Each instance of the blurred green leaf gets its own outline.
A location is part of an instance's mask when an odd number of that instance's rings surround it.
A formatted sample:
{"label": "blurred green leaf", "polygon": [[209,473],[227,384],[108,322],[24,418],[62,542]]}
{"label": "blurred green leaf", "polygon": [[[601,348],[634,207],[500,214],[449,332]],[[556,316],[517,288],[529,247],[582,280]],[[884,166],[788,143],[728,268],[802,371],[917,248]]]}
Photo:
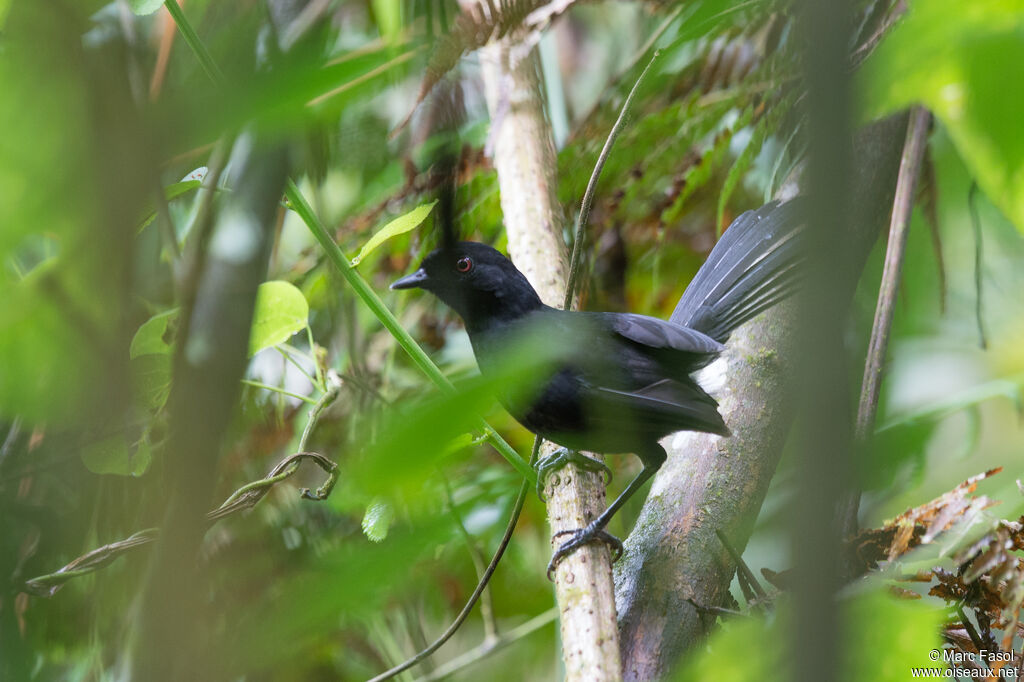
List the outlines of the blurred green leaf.
{"label": "blurred green leaf", "polygon": [[505,400],[518,401],[530,396],[552,363],[585,335],[584,327],[571,338],[558,338],[541,328],[525,329],[516,337],[510,338],[503,354],[505,361],[500,366],[489,367],[487,377],[479,376],[459,383],[454,394],[434,394],[415,404],[403,408],[394,404],[383,415],[377,440],[368,446],[364,456],[349,469],[349,478],[366,493],[389,499],[409,500],[423,491],[423,482],[431,476],[442,459],[453,452],[453,442],[460,446],[465,443],[461,438],[478,424],[481,416],[493,407],[499,393]]}
{"label": "blurred green leaf", "polygon": [[148,320],[138,329],[131,342],[129,356],[133,359],[141,356],[155,354],[167,354],[171,352],[173,341],[174,328],[178,313],[177,308],[155,315]]}
{"label": "blurred green leaf", "polygon": [[389,42],[393,42],[399,37],[402,26],[402,3],[398,0],[372,0],[372,5],[377,24],[382,38]]}
{"label": "blurred green leaf", "polygon": [[920,102],[927,106],[947,128],[962,158],[986,194],[1022,232],[1024,227],[1024,136],[1020,136],[1020,114],[1024,107],[1024,21],[1023,0],[980,0],[966,4],[952,0],[933,0],[911,4],[907,15],[866,62],[858,80],[863,100],[863,118],[874,118]]}
{"label": "blurred green leaf", "polygon": [[171,358],[169,354],[148,354],[132,359],[131,366],[136,394],[143,404],[152,410],[160,410],[169,398],[171,379]]}
{"label": "blurred green leaf", "polygon": [[360,250],[358,254],[352,259],[352,265],[356,266],[370,253],[386,241],[396,236],[410,231],[416,228],[428,217],[437,201],[436,200],[427,204],[420,205],[409,212],[391,221],[373,235]]}
{"label": "blurred green leaf", "polygon": [[308,303],[300,290],[292,284],[282,281],[270,281],[260,285],[257,292],[252,328],[249,345],[249,356],[264,349],[282,343],[307,326],[309,310]]}
{"label": "blurred green leaf", "polygon": [[[911,667],[935,667],[935,663],[929,659],[929,652],[941,646],[939,631],[943,621],[943,608],[933,600],[899,600],[892,597],[881,584],[876,584],[870,591],[844,601],[845,615],[843,650],[846,659],[841,668],[848,682],[903,682],[911,677]],[[786,653],[792,636],[793,617],[791,605],[784,596],[776,605],[778,612],[775,618],[768,620],[758,616],[728,619],[711,637],[707,646],[686,663],[673,680],[681,681],[727,680],[737,682],[789,679],[792,665],[801,663]],[[756,642],[773,642],[774,646],[757,646]]]}
{"label": "blurred green leaf", "polygon": [[139,476],[145,472],[151,462],[151,450],[149,444],[144,438],[134,445],[129,443],[125,435],[120,433],[85,447],[81,453],[81,458],[86,467],[95,474],[114,474],[124,476]]}
{"label": "blurred green leaf", "polygon": [[128,4],[134,13],[141,16],[151,14],[161,8],[164,4],[164,0],[128,0]]}
{"label": "blurred green leaf", "polygon": [[381,499],[374,499],[367,507],[361,525],[363,531],[367,538],[373,542],[382,542],[387,536],[394,518],[394,510],[391,505]]}
{"label": "blurred green leaf", "polygon": [[[165,199],[169,201],[182,196],[200,187],[202,180],[185,180],[175,183],[164,188]],[[140,222],[138,230],[141,231],[155,220],[157,215],[155,210],[152,206],[148,206],[146,215]]]}
{"label": "blurred green leaf", "polygon": [[935,662],[929,658],[929,652],[942,648],[940,629],[944,620],[944,609],[932,600],[910,600],[893,598],[888,592],[878,589],[851,600],[847,605],[847,628],[850,633],[844,647],[846,661],[843,669],[850,671],[848,679],[860,682],[903,682],[911,677],[911,667],[934,668]]}

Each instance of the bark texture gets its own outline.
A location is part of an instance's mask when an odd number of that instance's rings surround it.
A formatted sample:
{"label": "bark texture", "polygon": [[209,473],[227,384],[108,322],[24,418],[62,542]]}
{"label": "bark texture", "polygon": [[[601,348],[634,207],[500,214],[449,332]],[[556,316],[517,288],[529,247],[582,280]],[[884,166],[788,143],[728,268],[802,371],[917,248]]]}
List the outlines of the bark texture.
{"label": "bark texture", "polygon": [[[563,237],[563,215],[556,196],[556,155],[551,129],[545,115],[536,49],[517,62],[510,60],[512,42],[502,41],[485,47],[482,54],[483,75],[492,123],[490,144],[498,177],[510,256],[548,305],[561,307],[567,274],[566,246]],[[596,544],[583,547],[562,561],[555,574],[556,597],[559,605],[563,654],[567,680],[593,682],[621,680],[621,671],[610,555],[607,546]],[[606,508],[602,476],[569,465],[548,477],[545,487],[549,523],[553,532],[582,528]],[[546,442],[542,456],[554,449]],[[553,537],[553,549],[563,540]]]}
{"label": "bark texture", "polygon": [[[723,605],[735,567],[714,532],[721,530],[741,553],[746,545],[782,451],[794,411],[788,395],[795,359],[795,305],[786,302],[765,313],[733,333],[724,356],[728,369],[724,388],[719,394],[722,413],[734,435],[728,439],[706,434],[679,433],[662,441],[670,457],[655,478],[635,528],[626,543],[626,551],[615,572],[624,677],[629,680],[657,680],[670,672],[681,654],[700,640],[705,628],[690,600],[702,606]],[[855,143],[852,230],[835,236],[852,252],[847,271],[835,274],[843,280],[844,297],[835,305],[846,305],[873,242],[888,220],[906,124],[905,115],[875,123],[859,133]]]}

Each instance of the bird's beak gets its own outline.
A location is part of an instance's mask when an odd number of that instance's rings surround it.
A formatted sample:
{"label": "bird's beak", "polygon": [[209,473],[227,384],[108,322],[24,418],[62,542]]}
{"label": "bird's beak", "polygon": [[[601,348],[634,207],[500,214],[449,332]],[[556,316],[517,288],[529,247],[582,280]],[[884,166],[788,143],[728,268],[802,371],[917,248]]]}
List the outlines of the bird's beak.
{"label": "bird's beak", "polygon": [[421,288],[429,281],[429,277],[426,271],[422,267],[413,273],[397,280],[390,285],[390,289],[395,290],[417,288]]}

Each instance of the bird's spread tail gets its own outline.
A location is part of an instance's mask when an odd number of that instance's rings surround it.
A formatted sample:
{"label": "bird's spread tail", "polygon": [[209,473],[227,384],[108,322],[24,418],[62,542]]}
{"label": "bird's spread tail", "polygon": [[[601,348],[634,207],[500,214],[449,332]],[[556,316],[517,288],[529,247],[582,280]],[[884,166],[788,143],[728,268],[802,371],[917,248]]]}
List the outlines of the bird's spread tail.
{"label": "bird's spread tail", "polygon": [[802,238],[803,224],[801,200],[795,199],[784,203],[772,202],[756,210],[743,213],[725,231],[684,293],[671,317],[672,322],[700,331],[723,343],[734,329],[793,293],[798,282],[803,254]]}

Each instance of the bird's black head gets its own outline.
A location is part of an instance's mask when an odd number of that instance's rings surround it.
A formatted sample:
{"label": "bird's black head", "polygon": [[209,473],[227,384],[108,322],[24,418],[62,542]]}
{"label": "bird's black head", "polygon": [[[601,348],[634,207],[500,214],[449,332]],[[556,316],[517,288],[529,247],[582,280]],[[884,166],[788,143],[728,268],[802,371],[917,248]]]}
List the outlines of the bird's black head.
{"label": "bird's black head", "polygon": [[482,328],[493,321],[514,319],[543,306],[540,298],[524,276],[507,257],[491,247],[477,242],[458,242],[449,247],[435,250],[426,257],[417,271],[396,281],[391,285],[392,289],[422,288],[433,293],[462,317],[470,331]]}

